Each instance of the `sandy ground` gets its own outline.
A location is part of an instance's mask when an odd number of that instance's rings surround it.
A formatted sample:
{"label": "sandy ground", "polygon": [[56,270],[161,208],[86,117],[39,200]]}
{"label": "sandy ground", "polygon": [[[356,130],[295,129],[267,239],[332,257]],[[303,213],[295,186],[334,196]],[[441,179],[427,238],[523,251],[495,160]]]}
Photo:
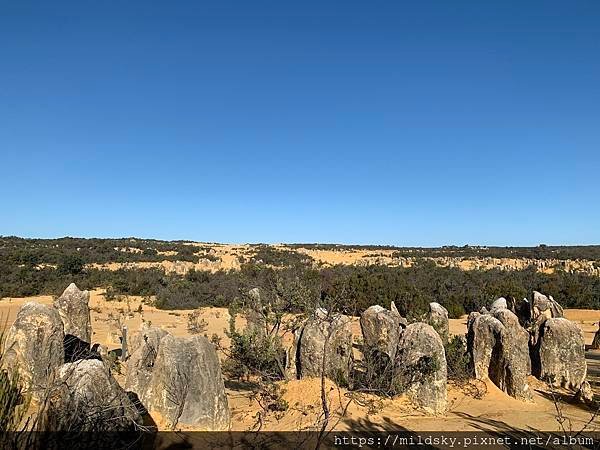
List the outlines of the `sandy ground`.
{"label": "sandy ground", "polygon": [[[478,383],[462,388],[451,384],[448,390],[449,410],[444,417],[434,417],[416,409],[403,397],[385,401],[373,396],[352,394],[331,384],[327,385],[327,397],[333,413],[330,423],[340,430],[390,430],[404,428],[411,430],[531,430],[559,430],[555,407],[544,385],[530,376],[530,383],[534,392],[534,402],[522,402],[511,398],[490,383]],[[234,380],[225,379],[225,383],[232,415],[232,429],[241,431],[253,429],[272,430],[288,430],[315,429],[319,422],[320,412],[320,380],[295,380],[280,384],[289,407],[284,413],[266,412],[260,407],[249,386]],[[162,328],[177,336],[188,336],[187,319],[192,310],[164,311],[145,304],[140,297],[130,297],[121,301],[106,301],[101,290],[91,291],[90,301],[94,342],[102,343],[110,349],[119,347],[117,333],[120,325],[125,324],[132,333],[138,330],[143,320]],[[206,323],[205,335],[216,334],[224,338],[223,343],[228,344],[223,331],[228,327],[229,315],[225,308],[202,308],[200,316]],[[568,319],[576,321],[584,330],[587,344],[591,343],[600,315],[600,311],[586,310],[565,310]],[[0,316],[5,324],[11,325],[21,305],[30,300],[50,305],[53,299],[50,295],[28,298],[0,300]],[[570,420],[572,429],[580,429],[592,416],[586,407],[561,400],[561,409]],[[588,352],[588,365],[595,378],[600,370],[600,352]],[[450,333],[463,335],[466,331],[466,318],[450,320]],[[353,327],[356,339],[361,331],[356,319]],[[600,421],[596,418],[590,426],[600,431]],[[482,398],[475,398],[474,392],[483,393]],[[124,374],[115,376],[122,383]],[[558,394],[563,400],[569,397]]]}

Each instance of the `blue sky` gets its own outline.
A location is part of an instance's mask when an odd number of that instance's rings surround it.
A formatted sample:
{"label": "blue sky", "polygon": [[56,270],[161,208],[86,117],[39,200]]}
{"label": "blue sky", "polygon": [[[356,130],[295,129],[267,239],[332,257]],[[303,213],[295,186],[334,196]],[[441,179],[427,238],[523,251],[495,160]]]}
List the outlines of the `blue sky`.
{"label": "blue sky", "polygon": [[600,1],[552,1],[521,2],[444,1],[160,2],[0,2],[0,231],[1,235],[112,237],[130,236],[229,242],[332,242],[431,246],[449,244],[535,245],[600,243]]}

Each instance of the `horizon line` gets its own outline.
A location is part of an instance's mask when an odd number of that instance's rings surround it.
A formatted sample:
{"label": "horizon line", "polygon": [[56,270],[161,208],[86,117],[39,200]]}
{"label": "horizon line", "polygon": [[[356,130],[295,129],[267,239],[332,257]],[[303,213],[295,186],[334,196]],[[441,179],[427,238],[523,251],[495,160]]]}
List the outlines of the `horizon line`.
{"label": "horizon line", "polygon": [[189,239],[172,239],[152,237],[126,236],[117,237],[113,236],[73,236],[69,235],[48,237],[9,235],[0,234],[0,239],[9,238],[41,240],[81,239],[90,240],[94,239],[103,240],[129,240],[173,242],[185,242],[203,244],[232,245],[270,245],[275,246],[280,245],[284,246],[288,245],[319,245],[353,247],[386,247],[404,249],[419,249],[464,248],[532,248],[555,247],[593,247],[600,246],[598,243],[591,244],[587,243],[563,243],[559,244],[551,243],[540,243],[528,245],[510,245],[479,243],[475,244],[472,243],[431,245],[407,245],[380,243],[357,243],[306,241],[288,242],[276,242],[272,241],[268,242],[258,241],[253,242],[213,241],[208,241]]}

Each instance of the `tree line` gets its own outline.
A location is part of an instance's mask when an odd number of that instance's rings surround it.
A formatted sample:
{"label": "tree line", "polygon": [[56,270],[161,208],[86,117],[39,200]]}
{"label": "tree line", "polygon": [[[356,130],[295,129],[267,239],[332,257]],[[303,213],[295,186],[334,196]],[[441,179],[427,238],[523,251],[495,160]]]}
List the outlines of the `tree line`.
{"label": "tree line", "polygon": [[17,265],[0,257],[0,297],[17,297],[47,294],[59,295],[69,283],[74,282],[82,289],[106,288],[110,296],[119,295],[153,296],[157,307],[165,309],[188,309],[206,306],[226,306],[252,287],[261,287],[266,292],[277,293],[290,299],[288,310],[293,311],[295,307],[293,298],[311,296],[316,299],[343,295],[345,313],[358,314],[371,305],[379,304],[388,308],[392,300],[404,316],[417,317],[426,312],[429,302],[437,301],[446,307],[453,318],[490,304],[497,297],[531,298],[531,291],[536,290],[551,295],[565,307],[600,309],[600,278],[578,273],[559,271],[549,274],[541,273],[532,268],[510,271],[496,269],[463,271],[457,268],[439,267],[429,261],[421,260],[411,267],[361,266],[342,265],[325,268],[302,263],[283,267],[274,267],[260,262],[250,261],[242,265],[241,270],[210,272],[190,270],[186,275],[166,274],[160,269],[122,269],[114,271],[85,268],[80,262],[65,255],[56,268],[39,268],[30,264]]}

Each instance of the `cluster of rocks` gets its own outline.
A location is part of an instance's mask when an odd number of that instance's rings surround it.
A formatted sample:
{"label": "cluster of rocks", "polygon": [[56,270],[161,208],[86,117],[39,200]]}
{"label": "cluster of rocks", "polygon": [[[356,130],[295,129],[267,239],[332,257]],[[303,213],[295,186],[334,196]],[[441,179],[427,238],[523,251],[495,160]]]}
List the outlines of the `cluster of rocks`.
{"label": "cluster of rocks", "polygon": [[[448,335],[448,312],[440,305],[432,302],[427,320],[432,324],[421,322],[408,324],[392,303],[390,311],[378,305],[372,306],[363,312],[360,321],[363,338],[363,353],[377,361],[378,367],[388,366],[391,385],[399,386],[415,404],[432,413],[437,414],[443,413],[447,406],[447,372],[444,343]],[[353,356],[352,349],[353,337],[350,317],[339,314],[331,314],[323,309],[317,309],[303,327],[296,331],[291,361],[297,378],[318,377],[323,373],[329,378],[335,381],[345,383],[349,380],[353,365]]]}
{"label": "cluster of rocks", "polygon": [[[470,314],[467,323],[466,350],[470,356],[472,373],[479,380],[490,380],[510,396],[525,401],[532,400],[532,392],[527,377],[533,375],[539,379],[573,391],[581,400],[590,401],[592,397],[591,389],[586,379],[587,371],[583,333],[579,326],[563,317],[563,308],[551,297],[534,291],[531,303],[525,299],[518,304],[512,299],[498,298],[490,307]],[[378,305],[372,306],[363,312],[360,319],[363,342],[363,357],[375,362],[375,367],[385,367],[387,376],[418,405],[433,413],[444,413],[447,403],[447,367],[445,346],[449,338],[448,311],[438,303],[432,302],[423,321],[410,324],[400,314],[393,304],[389,310]],[[292,363],[297,378],[320,376],[323,368],[326,376],[336,381],[347,381],[353,368],[351,319],[347,316],[331,314],[320,308],[295,335]]]}
{"label": "cluster of rocks", "polygon": [[[71,284],[51,306],[31,302],[23,305],[7,334],[4,363],[18,370],[21,380],[34,399],[48,405],[45,422],[48,430],[110,431],[135,429],[143,423],[142,415],[147,412],[174,428],[180,425],[200,430],[227,430],[230,425],[230,414],[218,357],[214,347],[204,336],[174,337],[164,330],[143,324],[139,332],[131,337],[125,362],[126,377],[123,389],[113,376],[108,362],[90,346],[92,335],[88,293]],[[586,380],[587,371],[583,333],[576,324],[564,318],[563,309],[552,297],[534,291],[531,303],[524,299],[518,306],[513,299],[498,298],[489,308],[469,314],[466,350],[470,354],[474,376],[481,380],[489,380],[509,395],[522,400],[530,400],[532,396],[527,377],[532,375],[576,392],[582,400],[591,400],[591,389]],[[440,303],[430,302],[429,311],[422,321],[409,324],[392,302],[390,310],[375,304],[364,311],[360,319],[363,342],[362,355],[376,362],[376,368],[385,368],[391,385],[400,387],[415,404],[434,414],[443,413],[447,407],[447,367],[445,346],[449,338],[448,312]],[[286,370],[289,375],[298,378],[326,376],[340,384],[348,384],[354,368],[352,322],[350,317],[317,309],[301,328],[295,331],[293,348],[287,352]],[[266,332],[260,291],[254,289],[248,294],[256,314],[249,317],[248,326],[259,332]],[[594,342],[600,340],[600,329]]]}
{"label": "cluster of rocks", "polygon": [[527,382],[527,375],[533,375],[554,385],[569,389],[576,393],[584,400],[591,400],[591,389],[586,380],[587,368],[585,356],[585,346],[583,332],[577,324],[565,318],[562,307],[552,297],[534,291],[531,304],[526,298],[518,306],[514,299],[498,298],[491,306],[490,310],[484,308],[479,312],[474,312],[469,315],[467,340],[475,377],[481,380],[489,379],[502,390],[516,398],[527,400],[531,398],[531,391]]}
{"label": "cluster of rocks", "polygon": [[36,402],[46,405],[42,422],[46,430],[111,431],[136,430],[143,424],[142,413],[153,411],[173,427],[179,424],[189,425],[202,430],[224,430],[229,428],[230,415],[218,358],[214,347],[205,337],[177,338],[160,329],[144,327],[131,341],[131,356],[126,362],[127,369],[126,390],[122,388],[111,373],[110,364],[90,345],[92,336],[89,303],[89,292],[80,290],[72,283],[55,301],[53,306],[30,302],[23,305],[7,334],[3,362],[6,368],[15,368],[25,388]]}

